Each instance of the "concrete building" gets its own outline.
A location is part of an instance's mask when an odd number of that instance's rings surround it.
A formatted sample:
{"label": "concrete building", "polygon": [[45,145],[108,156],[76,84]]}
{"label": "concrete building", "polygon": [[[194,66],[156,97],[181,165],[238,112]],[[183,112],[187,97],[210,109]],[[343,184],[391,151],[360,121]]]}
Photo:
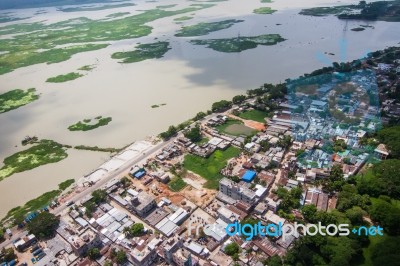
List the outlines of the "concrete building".
{"label": "concrete building", "polygon": [[137,214],[143,217],[150,213],[156,206],[157,205],[154,198],[150,195],[143,191],[137,194],[137,196],[133,197],[131,203],[133,207]]}
{"label": "concrete building", "polygon": [[72,247],[72,248],[76,255],[81,256],[86,253],[89,249],[100,246],[101,244],[101,240],[98,234],[92,230],[93,229],[88,228],[79,235],[77,236],[70,236],[67,240],[67,241]]}
{"label": "concrete building", "polygon": [[167,240],[167,244],[163,247],[164,257],[164,258],[168,264],[173,265],[173,256],[176,251],[183,246],[183,242],[181,239],[177,238],[171,238]]}
{"label": "concrete building", "polygon": [[140,240],[137,246],[131,251],[132,261],[135,266],[147,266],[154,265],[155,259],[156,261],[157,255],[156,248],[154,244],[152,244],[152,241],[141,239],[143,240]]}
{"label": "concrete building", "polygon": [[219,187],[219,191],[228,196],[236,200],[240,200],[248,204],[252,205],[256,203],[258,199],[258,198],[255,192],[245,186],[236,183],[229,179],[225,178],[224,178],[220,180]]}

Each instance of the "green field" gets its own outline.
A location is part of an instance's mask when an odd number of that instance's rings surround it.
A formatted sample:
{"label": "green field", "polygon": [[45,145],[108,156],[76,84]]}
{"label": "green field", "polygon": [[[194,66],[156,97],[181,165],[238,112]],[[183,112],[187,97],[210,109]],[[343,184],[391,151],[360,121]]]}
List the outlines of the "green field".
{"label": "green field", "polygon": [[189,37],[206,35],[212,32],[213,32],[229,28],[233,26],[234,24],[239,23],[244,21],[240,20],[230,19],[231,20],[227,20],[215,22],[200,23],[188,26],[183,26],[179,32],[175,34],[175,36],[180,37]]}
{"label": "green field", "polygon": [[84,75],[74,72],[69,73],[64,75],[59,75],[55,77],[48,78],[46,81],[46,82],[53,83],[61,83],[77,79],[84,76]]}
{"label": "green field", "polygon": [[131,63],[143,61],[149,59],[155,59],[162,58],[166,52],[171,49],[169,46],[169,42],[158,42],[154,43],[142,44],[137,45],[134,51],[124,52],[119,52],[112,54],[112,58],[115,59],[124,59],[119,63]]}
{"label": "green field", "polygon": [[93,119],[85,119],[82,121],[80,121],[68,127],[69,130],[72,131],[87,131],[95,129],[102,126],[108,125],[112,120],[112,118],[111,117],[107,117],[103,118],[104,117],[100,116]]}
{"label": "green field", "polygon": [[201,176],[207,180],[205,187],[213,189],[217,189],[219,184],[219,180],[223,177],[220,173],[221,169],[225,167],[228,160],[239,155],[241,150],[234,147],[230,147],[224,151],[218,150],[213,153],[209,158],[204,158],[194,155],[189,154],[185,156],[183,164],[184,168],[197,174]]}
{"label": "green field", "polygon": [[41,140],[39,143],[27,149],[20,152],[14,154],[4,159],[4,166],[0,170],[0,181],[5,178],[13,174],[33,169],[42,165],[58,162],[68,157],[68,155],[62,145],[56,142],[49,140]]}
{"label": "green field", "polygon": [[275,10],[274,10],[269,7],[259,7],[261,8],[254,9],[253,12],[255,14],[271,14],[277,11]]}
{"label": "green field", "polygon": [[92,11],[96,11],[109,9],[126,7],[133,6],[135,6],[135,4],[131,3],[120,3],[122,4],[108,5],[99,6],[87,7],[76,7],[62,8],[58,8],[58,11],[67,12],[73,12]]}
{"label": "green field", "polygon": [[42,22],[14,24],[0,27],[0,35],[7,35],[9,34],[14,36],[0,40],[0,51],[5,52],[0,55],[0,75],[7,73],[19,68],[42,63],[56,63],[68,60],[71,56],[82,52],[98,50],[106,47],[110,44],[104,42],[137,38],[149,35],[152,31],[152,27],[147,25],[147,23],[163,18],[197,11],[212,6],[203,4],[200,6],[195,6],[171,11],[160,9],[154,9],[143,11],[142,13],[115,19],[95,20],[83,17],[75,18],[51,24],[46,24]]}
{"label": "green field", "polygon": [[36,94],[36,89],[32,88],[25,91],[20,89],[16,89],[5,93],[4,94],[0,94],[0,114],[1,114],[28,104],[38,99],[39,99],[39,95]]}
{"label": "green field", "polygon": [[266,118],[269,114],[267,112],[256,110],[247,110],[249,111],[245,111],[238,116],[240,117],[247,120],[251,120],[263,123],[265,123],[265,116]]}
{"label": "green field", "polygon": [[257,131],[244,125],[242,121],[238,120],[230,119],[225,123],[223,124],[216,127],[215,127],[219,132],[234,136],[246,135],[247,136],[253,135]]}
{"label": "green field", "polygon": [[174,177],[168,184],[169,187],[172,191],[177,192],[181,190],[185,187],[186,187],[187,183],[180,177]]}
{"label": "green field", "polygon": [[216,51],[228,53],[241,52],[245,50],[256,48],[259,45],[266,45],[264,46],[274,45],[285,40],[278,34],[268,34],[252,37],[238,37],[226,39],[218,39],[196,40],[191,40],[190,43],[197,45],[203,45]]}

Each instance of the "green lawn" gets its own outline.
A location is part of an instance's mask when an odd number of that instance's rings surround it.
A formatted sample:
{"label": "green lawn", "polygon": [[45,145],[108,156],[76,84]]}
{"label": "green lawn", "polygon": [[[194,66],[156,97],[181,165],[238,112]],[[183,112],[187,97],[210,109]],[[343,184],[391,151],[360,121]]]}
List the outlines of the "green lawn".
{"label": "green lawn", "polygon": [[248,110],[250,111],[246,111],[240,114],[239,117],[240,117],[247,120],[251,120],[263,123],[265,123],[265,119],[264,118],[268,116],[268,113],[263,111],[255,110]]}
{"label": "green lawn", "polygon": [[207,180],[205,187],[207,188],[216,189],[218,188],[219,180],[223,177],[220,173],[221,169],[225,167],[228,160],[239,155],[240,153],[240,149],[234,147],[230,147],[224,151],[218,150],[213,153],[209,158],[204,158],[194,155],[189,154],[185,156],[184,163],[184,168],[197,174],[201,176]]}
{"label": "green lawn", "polygon": [[219,132],[235,136],[245,135],[248,136],[252,135],[257,132],[257,131],[244,125],[242,121],[239,120],[229,119],[225,124],[215,127]]}
{"label": "green lawn", "polygon": [[181,190],[185,187],[186,187],[187,183],[180,177],[175,177],[168,183],[169,187],[172,191],[177,192]]}

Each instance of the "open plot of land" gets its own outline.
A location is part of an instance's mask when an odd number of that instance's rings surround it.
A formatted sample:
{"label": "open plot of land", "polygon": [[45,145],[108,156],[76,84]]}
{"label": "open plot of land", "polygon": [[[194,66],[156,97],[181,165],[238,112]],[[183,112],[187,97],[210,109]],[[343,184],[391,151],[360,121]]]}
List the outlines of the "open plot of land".
{"label": "open plot of land", "polygon": [[25,91],[20,89],[13,90],[0,95],[0,114],[18,108],[36,100],[40,97],[36,93],[36,89],[32,88]]}
{"label": "open plot of land", "polygon": [[188,185],[179,193],[189,200],[194,203],[198,206],[203,207],[207,206],[209,203],[214,197],[217,191],[204,188],[202,188],[198,189],[190,185]]}
{"label": "open plot of land", "polygon": [[203,45],[216,51],[228,53],[241,52],[250,49],[255,49],[258,45],[262,45],[267,46],[274,45],[285,40],[278,34],[267,34],[251,37],[246,37],[242,36],[233,38],[211,39],[203,40],[191,40],[190,43],[197,45]]}
{"label": "open plot of land", "polygon": [[233,147],[229,147],[226,151],[217,150],[208,158],[204,158],[194,155],[190,154],[185,156],[184,163],[184,168],[197,174],[198,174],[207,180],[205,187],[214,189],[218,188],[219,181],[223,176],[219,173],[225,166],[228,160],[239,155],[241,150]]}
{"label": "open plot of land", "polygon": [[169,187],[172,191],[177,192],[183,189],[187,184],[181,177],[174,177],[168,184]]}

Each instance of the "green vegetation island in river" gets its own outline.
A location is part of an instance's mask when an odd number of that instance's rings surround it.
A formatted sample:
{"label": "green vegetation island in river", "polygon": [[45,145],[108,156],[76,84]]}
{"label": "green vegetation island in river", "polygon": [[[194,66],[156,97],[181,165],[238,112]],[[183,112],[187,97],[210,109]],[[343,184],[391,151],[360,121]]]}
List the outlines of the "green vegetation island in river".
{"label": "green vegetation island in river", "polygon": [[16,89],[2,94],[0,94],[0,114],[4,113],[28,104],[40,98],[38,94],[36,94],[36,89],[32,88],[31,88],[27,90]]}
{"label": "green vegetation island in river", "polygon": [[108,125],[112,120],[112,118],[110,117],[105,117],[99,116],[93,119],[85,119],[82,121],[77,122],[77,123],[70,126],[67,128],[71,131],[87,131],[95,129],[102,126]]}
{"label": "green vegetation island in river", "polygon": [[400,0],[396,0],[392,1],[379,1],[367,3],[366,1],[360,1],[358,5],[346,5],[331,7],[319,7],[304,9],[299,13],[303,15],[318,16],[334,15],[341,19],[351,19],[366,20],[379,21],[400,22]]}
{"label": "green vegetation island in river", "polygon": [[245,21],[243,20],[229,19],[231,20],[226,20],[214,22],[200,23],[188,26],[183,26],[179,32],[175,34],[175,36],[180,37],[188,37],[201,36],[209,34],[209,33],[229,28],[233,26],[234,24],[239,23]]}
{"label": "green vegetation island in river", "polygon": [[208,48],[210,48],[216,51],[228,53],[241,52],[246,50],[255,48],[259,45],[270,46],[286,40],[278,34],[266,34],[258,36],[250,37],[240,36],[233,38],[216,39],[194,40],[189,41],[196,45],[204,45]]}
{"label": "green vegetation island in river", "polygon": [[84,75],[74,72],[69,73],[64,75],[59,75],[55,77],[48,78],[46,81],[46,82],[51,83],[61,83],[74,80],[84,76]]}
{"label": "green vegetation island in river", "polygon": [[159,42],[152,43],[142,44],[137,45],[135,50],[134,51],[124,52],[119,52],[112,54],[112,58],[115,59],[124,59],[119,63],[131,63],[143,61],[149,59],[153,59],[162,58],[166,52],[171,49],[169,46],[169,42],[163,42],[159,41]]}

